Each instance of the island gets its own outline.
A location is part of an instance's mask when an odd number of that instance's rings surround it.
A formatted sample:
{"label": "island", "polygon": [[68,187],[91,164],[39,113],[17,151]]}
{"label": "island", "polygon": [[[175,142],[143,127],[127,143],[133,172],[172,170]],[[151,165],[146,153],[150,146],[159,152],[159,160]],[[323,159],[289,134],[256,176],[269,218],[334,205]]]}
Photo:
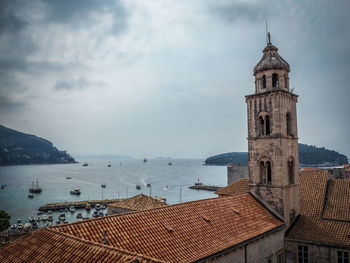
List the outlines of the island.
{"label": "island", "polygon": [[20,132],[6,127],[0,124],[0,165],[12,165],[35,164],[55,164],[76,163],[73,157],[72,157],[65,151],[61,151],[54,147],[52,142],[42,138],[32,135]]}

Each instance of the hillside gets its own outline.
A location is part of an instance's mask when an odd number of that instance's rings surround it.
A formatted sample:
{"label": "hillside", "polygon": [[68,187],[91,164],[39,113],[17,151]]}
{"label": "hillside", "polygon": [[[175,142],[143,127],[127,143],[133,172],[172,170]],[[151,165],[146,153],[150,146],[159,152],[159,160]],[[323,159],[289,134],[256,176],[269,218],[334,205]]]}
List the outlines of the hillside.
{"label": "hillside", "polygon": [[68,154],[64,151],[60,151],[53,146],[52,142],[42,138],[33,135],[27,134],[8,128],[4,126],[0,125],[0,165],[7,165],[30,164],[48,164],[71,163],[77,162]]}
{"label": "hillside", "polygon": [[[315,146],[311,146],[306,144],[298,144],[299,154],[299,161],[301,166],[326,166],[339,165],[343,164],[348,163],[348,158],[344,155],[340,154],[336,151],[325,149],[324,147],[320,148]],[[226,165],[229,163],[244,164],[248,163],[248,152],[232,152],[230,153],[225,153],[216,155],[210,157],[205,160],[205,164],[210,165]]]}

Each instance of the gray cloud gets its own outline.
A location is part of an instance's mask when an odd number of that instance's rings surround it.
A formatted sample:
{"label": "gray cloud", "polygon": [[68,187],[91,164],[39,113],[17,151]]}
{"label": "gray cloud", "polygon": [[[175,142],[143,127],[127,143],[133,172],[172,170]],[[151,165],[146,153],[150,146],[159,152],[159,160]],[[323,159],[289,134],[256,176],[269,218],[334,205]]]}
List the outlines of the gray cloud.
{"label": "gray cloud", "polygon": [[13,111],[21,109],[26,105],[25,102],[21,101],[17,101],[12,98],[9,96],[4,95],[0,93],[0,110],[4,112]]}
{"label": "gray cloud", "polygon": [[80,78],[76,80],[70,79],[72,80],[63,80],[57,81],[54,87],[55,89],[60,90],[67,90],[78,89],[82,89],[87,88],[90,84],[87,80],[83,78]]}
{"label": "gray cloud", "polygon": [[17,14],[16,10],[18,7],[18,1],[12,0],[4,0],[0,1],[0,34],[5,33],[15,33],[19,31],[25,27],[26,26],[26,22]]}

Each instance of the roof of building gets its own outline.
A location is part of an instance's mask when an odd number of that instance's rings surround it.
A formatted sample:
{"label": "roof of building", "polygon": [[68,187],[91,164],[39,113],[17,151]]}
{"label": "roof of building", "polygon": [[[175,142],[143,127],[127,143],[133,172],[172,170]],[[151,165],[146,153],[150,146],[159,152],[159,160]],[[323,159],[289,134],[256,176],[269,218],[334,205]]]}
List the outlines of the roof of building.
{"label": "roof of building", "polygon": [[161,207],[166,206],[166,204],[157,199],[147,196],[143,194],[140,194],[135,196],[115,203],[109,204],[107,205],[111,207],[116,207],[123,208],[131,210],[139,211]]}
{"label": "roof of building", "polygon": [[215,192],[215,194],[217,194],[220,196],[233,196],[243,194],[245,194],[249,192],[249,179],[239,179],[239,180],[232,183],[227,186],[220,189]]}
{"label": "roof of building", "polygon": [[255,66],[254,71],[254,75],[255,75],[259,72],[272,69],[283,69],[289,72],[290,71],[290,67],[288,63],[278,54],[278,48],[273,45],[269,42],[263,51],[263,56],[257,65]]}
{"label": "roof of building", "polygon": [[[0,261],[10,254],[22,255],[23,260],[26,255],[37,262],[61,262],[64,257],[76,258],[78,263],[91,250],[108,258],[113,258],[114,262],[123,262],[125,256],[129,258],[140,257],[140,262],[152,262],[152,260],[162,260],[168,262],[190,262],[203,259],[239,245],[248,240],[266,234],[283,227],[284,223],[268,211],[250,193],[237,196],[207,199],[168,206],[150,210],[110,216],[62,225],[40,230],[25,238],[20,239],[0,250]],[[107,231],[106,242],[102,245],[103,231]],[[118,259],[118,255],[123,259]]]}
{"label": "roof of building", "polygon": [[329,179],[326,171],[304,171],[300,173],[300,203],[301,215],[287,232],[287,239],[300,240],[343,247],[350,247],[350,181],[339,179]]}
{"label": "roof of building", "polygon": [[12,262],[10,263],[23,262],[45,262],[49,263],[54,262],[106,262],[137,262],[141,263],[164,262],[162,261],[120,249],[107,246],[103,244],[89,241],[66,234],[50,228],[46,228],[33,232],[22,238],[6,246],[0,250],[0,261],[3,263]]}

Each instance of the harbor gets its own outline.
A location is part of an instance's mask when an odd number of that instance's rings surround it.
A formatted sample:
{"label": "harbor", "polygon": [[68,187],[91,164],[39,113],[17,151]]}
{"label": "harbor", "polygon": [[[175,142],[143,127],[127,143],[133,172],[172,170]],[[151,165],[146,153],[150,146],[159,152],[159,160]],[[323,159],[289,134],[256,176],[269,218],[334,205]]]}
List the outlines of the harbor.
{"label": "harbor", "polygon": [[40,207],[38,211],[47,211],[52,210],[50,211],[55,211],[63,209],[63,210],[68,209],[72,206],[74,206],[76,210],[77,209],[85,209],[86,205],[90,203],[91,207],[95,207],[96,204],[103,205],[107,206],[107,204],[114,203],[123,200],[123,198],[119,198],[121,199],[114,199],[96,200],[80,201],[76,201],[56,203],[50,203]]}
{"label": "harbor", "polygon": [[212,185],[206,185],[202,184],[198,185],[196,184],[194,185],[189,187],[189,189],[202,190],[212,191],[216,191],[222,188],[223,187]]}

